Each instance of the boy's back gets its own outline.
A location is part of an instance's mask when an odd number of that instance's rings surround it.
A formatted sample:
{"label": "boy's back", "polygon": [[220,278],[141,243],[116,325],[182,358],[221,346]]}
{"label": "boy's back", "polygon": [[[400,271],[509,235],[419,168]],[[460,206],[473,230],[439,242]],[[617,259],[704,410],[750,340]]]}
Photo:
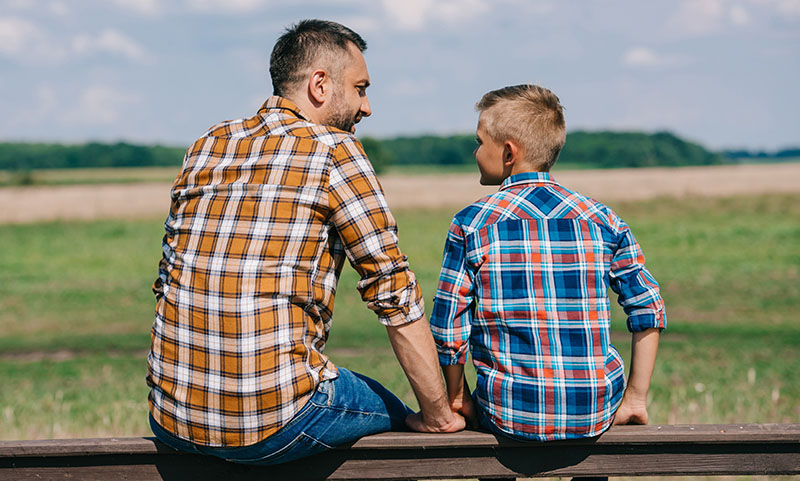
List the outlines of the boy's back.
{"label": "boy's back", "polygon": [[644,257],[628,227],[607,207],[557,184],[548,173],[530,172],[507,177],[499,191],[465,208],[455,216],[447,237],[441,277],[431,320],[432,329],[440,347],[441,364],[463,363],[469,343],[478,375],[475,394],[483,418],[507,434],[538,440],[553,440],[597,435],[607,428],[622,398],[624,383],[622,358],[610,343],[610,308],[607,290],[613,288],[629,315],[630,328],[637,331],[652,327],[663,327],[663,307],[655,281],[644,268]]}
{"label": "boy's back", "polygon": [[[535,85],[519,85],[488,92],[475,106],[481,113],[476,132],[478,145],[474,153],[481,175],[481,184],[501,185],[500,190],[465,208],[455,216],[447,237],[439,285],[430,322],[446,381],[451,409],[471,418],[477,413],[483,427],[516,438],[542,441],[597,436],[615,421],[647,423],[646,399],[658,344],[658,333],[667,321],[656,281],[644,267],[644,257],[628,226],[607,207],[558,184],[548,173],[564,144],[566,134],[563,112],[559,99],[551,91]],[[621,356],[610,343],[610,303],[607,293],[611,287],[628,315],[628,327],[633,333],[630,384],[626,387]],[[470,348],[478,376],[474,402],[463,380],[463,366]]]}

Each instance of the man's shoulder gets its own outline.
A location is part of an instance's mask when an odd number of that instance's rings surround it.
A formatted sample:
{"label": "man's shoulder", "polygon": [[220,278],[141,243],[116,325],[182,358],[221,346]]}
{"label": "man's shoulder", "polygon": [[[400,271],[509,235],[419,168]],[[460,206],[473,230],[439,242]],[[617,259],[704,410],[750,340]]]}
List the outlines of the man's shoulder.
{"label": "man's shoulder", "polygon": [[305,139],[325,145],[331,149],[335,149],[344,143],[352,144],[358,142],[354,135],[329,126],[312,123],[310,121],[280,112],[271,112],[250,117],[223,121],[213,125],[206,130],[199,140],[210,138],[232,139],[238,139],[264,137],[293,137],[299,139]]}

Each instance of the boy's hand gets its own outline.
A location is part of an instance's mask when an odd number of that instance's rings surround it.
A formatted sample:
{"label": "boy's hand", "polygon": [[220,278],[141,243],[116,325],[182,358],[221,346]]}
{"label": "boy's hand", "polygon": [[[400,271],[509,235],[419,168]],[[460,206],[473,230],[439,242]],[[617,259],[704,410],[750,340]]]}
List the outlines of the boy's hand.
{"label": "boy's hand", "polygon": [[464,417],[467,423],[471,427],[477,427],[479,424],[477,416],[477,410],[468,388],[465,382],[464,389],[459,394],[459,395],[450,402],[450,406],[453,412],[457,413]]}
{"label": "boy's hand", "polygon": [[452,412],[450,419],[431,420],[427,420],[423,417],[422,412],[418,412],[409,415],[406,419],[406,424],[411,430],[420,432],[433,433],[447,433],[461,431],[466,427],[466,420],[460,415]]}
{"label": "boy's hand", "polygon": [[646,399],[629,395],[626,390],[622,403],[616,413],[614,418],[613,425],[632,424],[637,424],[644,425],[648,424],[648,414],[646,406]]}

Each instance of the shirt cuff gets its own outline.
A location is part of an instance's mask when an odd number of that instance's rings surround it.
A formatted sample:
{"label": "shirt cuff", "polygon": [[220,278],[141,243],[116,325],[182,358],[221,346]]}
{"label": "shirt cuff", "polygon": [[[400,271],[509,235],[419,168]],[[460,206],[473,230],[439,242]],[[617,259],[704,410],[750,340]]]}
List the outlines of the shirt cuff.
{"label": "shirt cuff", "polygon": [[377,313],[379,322],[386,326],[399,326],[413,322],[423,318],[425,314],[424,303],[419,286],[416,282],[404,289],[400,296],[396,296],[383,300],[379,300],[369,303],[368,307]]}
{"label": "shirt cuff", "polygon": [[461,364],[462,365],[466,363],[468,347],[468,343],[462,343],[457,350],[455,349],[437,344],[437,352],[440,365],[444,366]]}
{"label": "shirt cuff", "polygon": [[627,327],[630,332],[640,332],[652,328],[658,328],[662,329],[666,328],[667,319],[662,310],[661,312],[642,314],[630,315],[627,320]]}

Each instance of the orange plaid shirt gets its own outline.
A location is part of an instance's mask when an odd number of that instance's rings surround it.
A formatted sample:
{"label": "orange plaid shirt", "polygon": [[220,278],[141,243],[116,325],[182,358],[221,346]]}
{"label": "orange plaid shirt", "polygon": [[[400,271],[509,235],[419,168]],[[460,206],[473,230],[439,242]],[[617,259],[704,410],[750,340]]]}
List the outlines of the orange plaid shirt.
{"label": "orange plaid shirt", "polygon": [[425,314],[419,287],[397,243],[397,230],[380,185],[359,141],[353,135],[331,127],[312,124],[296,105],[280,97],[270,97],[254,117],[220,123],[211,128],[188,149],[182,169],[171,190],[171,208],[164,228],[163,255],[153,288],[157,301],[148,365],[149,405],[155,421],[177,437],[208,446],[248,446],[263,440],[286,424],[306,403],[320,381],[335,378],[338,370],[323,353],[330,326],[338,278],[346,257],[362,278],[357,286],[364,301],[384,325],[399,325],[417,320]]}

